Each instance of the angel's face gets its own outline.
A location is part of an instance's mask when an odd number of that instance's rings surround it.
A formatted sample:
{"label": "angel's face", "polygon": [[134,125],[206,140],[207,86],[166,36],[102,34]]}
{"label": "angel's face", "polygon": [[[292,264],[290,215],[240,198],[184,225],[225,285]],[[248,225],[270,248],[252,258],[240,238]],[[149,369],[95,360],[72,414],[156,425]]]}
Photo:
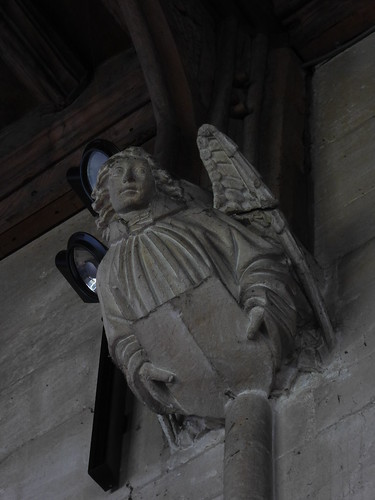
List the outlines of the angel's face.
{"label": "angel's face", "polygon": [[108,190],[112,206],[116,213],[122,214],[148,206],[154,196],[156,191],[154,178],[150,167],[148,163],[144,158],[130,157],[123,157],[116,160],[110,169],[108,181]]}

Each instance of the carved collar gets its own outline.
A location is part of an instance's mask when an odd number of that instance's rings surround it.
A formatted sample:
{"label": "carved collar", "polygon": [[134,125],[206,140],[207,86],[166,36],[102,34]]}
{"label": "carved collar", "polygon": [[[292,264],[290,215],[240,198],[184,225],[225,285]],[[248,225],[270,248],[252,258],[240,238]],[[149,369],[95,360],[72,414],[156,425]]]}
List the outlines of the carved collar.
{"label": "carved collar", "polygon": [[130,212],[124,216],[125,215],[118,215],[111,226],[111,243],[115,243],[120,240],[132,234],[138,233],[147,227],[153,225],[155,221],[176,213],[186,207],[186,203],[183,201],[176,201],[162,194],[160,194],[152,200],[149,206],[143,209]]}

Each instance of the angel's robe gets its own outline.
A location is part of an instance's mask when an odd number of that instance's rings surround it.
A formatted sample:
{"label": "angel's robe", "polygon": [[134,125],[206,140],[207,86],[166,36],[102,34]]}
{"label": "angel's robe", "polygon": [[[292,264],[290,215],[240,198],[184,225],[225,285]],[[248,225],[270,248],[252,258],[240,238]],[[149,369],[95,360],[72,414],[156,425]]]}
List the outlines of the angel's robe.
{"label": "angel's robe", "polygon": [[[280,246],[257,231],[243,225],[232,218],[214,209],[190,204],[169,209],[160,214],[147,213],[145,217],[137,219],[137,223],[124,225],[124,235],[115,243],[111,245],[98,270],[97,279],[98,294],[102,308],[104,324],[112,356],[125,372],[130,386],[139,395],[142,391],[134,385],[134,373],[144,360],[145,355],[137,341],[131,334],[131,325],[169,301],[200,285],[212,276],[217,277],[244,311],[250,315],[253,307],[260,306],[265,310],[265,323],[277,329],[277,335],[273,335],[274,348],[280,358],[282,348],[290,343],[295,331],[296,310],[295,305],[296,286],[291,276],[288,262]],[[115,348],[121,344],[121,354]]]}

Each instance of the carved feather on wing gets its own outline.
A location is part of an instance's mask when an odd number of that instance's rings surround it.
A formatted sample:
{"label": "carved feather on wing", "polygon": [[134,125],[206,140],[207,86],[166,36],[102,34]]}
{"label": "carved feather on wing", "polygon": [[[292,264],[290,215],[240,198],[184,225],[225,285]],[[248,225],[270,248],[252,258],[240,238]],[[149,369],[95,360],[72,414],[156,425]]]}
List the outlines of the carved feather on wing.
{"label": "carved feather on wing", "polygon": [[248,212],[253,210],[273,208],[277,206],[277,201],[264,183],[256,170],[252,168],[246,159],[240,152],[237,145],[212,125],[205,124],[199,128],[197,142],[201,157],[212,183],[214,199],[214,207],[228,214]]}
{"label": "carved feather on wing", "polygon": [[262,180],[259,174],[240,152],[237,145],[229,138],[211,125],[205,124],[199,128],[197,142],[201,158],[211,180],[214,198],[214,207],[241,220],[247,220],[251,223],[252,216],[265,210],[270,227],[277,236],[294,267],[317,319],[320,324],[326,344],[331,347],[333,343],[334,335],[332,327],[322,296],[306,258],[305,252],[291,232],[285,218],[279,209],[277,201]]}

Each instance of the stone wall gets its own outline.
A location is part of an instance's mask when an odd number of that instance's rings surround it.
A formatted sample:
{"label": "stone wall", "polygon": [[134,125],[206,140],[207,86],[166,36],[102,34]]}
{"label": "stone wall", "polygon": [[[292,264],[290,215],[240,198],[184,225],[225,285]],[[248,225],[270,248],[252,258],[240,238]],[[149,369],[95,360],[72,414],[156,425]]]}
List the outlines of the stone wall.
{"label": "stone wall", "polygon": [[375,221],[374,200],[375,178],[375,67],[373,63],[374,34],[317,68],[313,78],[312,135],[312,159],[315,195],[315,256],[336,282],[336,287],[332,286],[327,296],[337,331],[337,343],[331,356],[323,361],[321,373],[301,375],[291,393],[284,396],[276,403],[276,436],[278,500],[298,500],[307,498],[323,500],[372,500],[375,489],[375,385],[375,316],[373,307],[375,296]]}
{"label": "stone wall", "polygon": [[92,224],[87,215],[82,213],[0,262],[0,273],[2,285],[1,304],[1,329],[0,396],[1,420],[0,497],[6,499],[88,498],[96,489],[85,473],[91,433],[92,411],[94,402],[101,330],[101,321],[99,309],[96,304],[84,304],[72,290],[54,266],[54,257],[58,251],[65,248],[68,237],[74,232]]}
{"label": "stone wall", "polygon": [[[274,401],[275,419],[275,481],[278,500],[300,500],[308,498],[323,500],[372,500],[375,489],[375,390],[373,381],[375,377],[374,299],[375,295],[375,211],[371,208],[375,183],[374,100],[375,68],[373,64],[374,34],[315,70],[313,82],[312,145],[315,197],[316,257],[337,285],[329,288],[328,299],[338,334],[337,344],[332,354],[324,359],[320,372],[301,374],[291,390]],[[200,439],[194,447],[171,455],[154,415],[139,405],[135,405],[129,433],[125,434],[120,488],[111,494],[103,492],[87,474],[87,470],[101,333],[101,319],[98,305],[82,303],[53,265],[55,254],[65,247],[68,237],[75,231],[84,230],[95,234],[92,217],[83,212],[0,263],[2,290],[0,389],[1,425],[0,474],[0,497],[6,500],[111,499],[151,500],[155,498],[197,500],[222,499],[223,432],[216,431]]]}

